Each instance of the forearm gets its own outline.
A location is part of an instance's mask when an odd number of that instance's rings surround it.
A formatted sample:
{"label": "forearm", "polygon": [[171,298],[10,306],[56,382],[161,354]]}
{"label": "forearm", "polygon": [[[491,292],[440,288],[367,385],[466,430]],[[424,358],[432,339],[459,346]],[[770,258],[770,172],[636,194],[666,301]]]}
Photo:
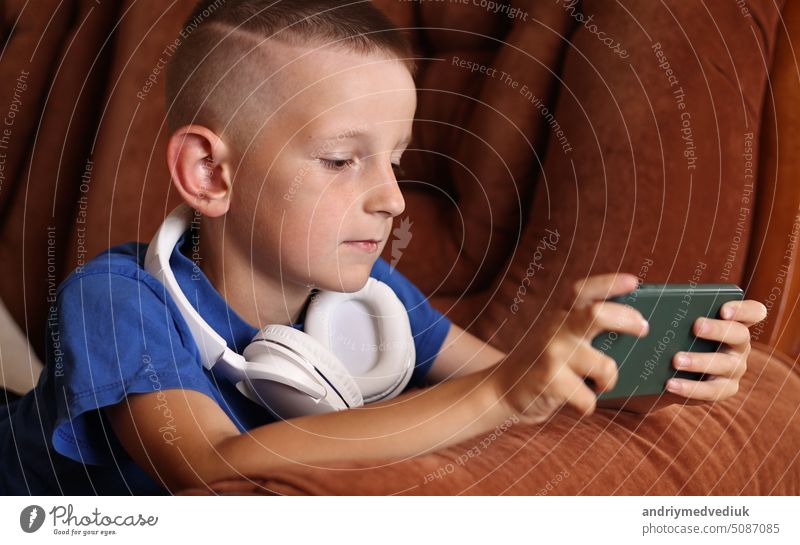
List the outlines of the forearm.
{"label": "forearm", "polygon": [[452,324],[439,352],[426,376],[426,382],[431,383],[437,383],[463,376],[490,368],[505,358],[506,354],[489,343],[470,334],[455,324]]}
{"label": "forearm", "polygon": [[415,456],[439,449],[494,428],[503,423],[510,415],[505,405],[499,402],[486,372],[478,372],[423,389],[407,392],[393,399],[339,412],[308,416],[273,423],[252,430],[248,433],[227,438],[217,445],[212,480],[242,476],[256,476],[279,466],[293,464],[322,464],[326,461],[334,461],[369,458],[390,458]]}

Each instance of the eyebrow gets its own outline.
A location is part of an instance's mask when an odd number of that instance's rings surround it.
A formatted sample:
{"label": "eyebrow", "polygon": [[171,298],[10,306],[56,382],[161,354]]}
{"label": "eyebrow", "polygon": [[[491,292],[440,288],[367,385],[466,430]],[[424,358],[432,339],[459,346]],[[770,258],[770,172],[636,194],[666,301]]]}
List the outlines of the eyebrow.
{"label": "eyebrow", "polygon": [[[357,139],[369,132],[360,127],[358,128],[353,128],[341,130],[330,135],[325,136],[313,137],[311,139],[316,141],[345,140],[350,140]],[[401,140],[398,144],[405,145],[410,144],[412,137],[411,133]]]}

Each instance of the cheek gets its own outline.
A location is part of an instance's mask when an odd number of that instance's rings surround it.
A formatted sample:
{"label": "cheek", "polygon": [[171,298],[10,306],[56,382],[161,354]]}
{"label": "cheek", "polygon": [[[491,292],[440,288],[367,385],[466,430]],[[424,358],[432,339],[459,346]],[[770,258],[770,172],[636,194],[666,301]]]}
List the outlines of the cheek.
{"label": "cheek", "polygon": [[283,246],[290,252],[304,254],[307,248],[311,256],[331,254],[336,251],[337,242],[345,237],[347,224],[344,218],[344,211],[338,207],[334,201],[327,199],[304,200],[298,199],[277,213],[277,225],[280,225],[280,217],[284,216],[281,237]]}
{"label": "cheek", "polygon": [[304,171],[286,167],[274,171],[275,175],[265,185],[259,198],[258,215],[262,225],[270,225],[268,238],[281,245],[283,253],[293,260],[311,252],[312,258],[330,256],[337,251],[338,242],[351,234],[352,215],[357,211],[357,196],[353,195],[346,179],[335,179],[314,171],[313,166]]}
{"label": "cheek", "polygon": [[292,223],[298,228],[304,229],[312,233],[316,238],[340,240],[350,233],[351,217],[355,210],[355,206],[351,205],[352,195],[329,187],[326,191],[316,191],[309,187],[307,191],[298,195],[294,202],[287,208],[286,216],[292,216]]}
{"label": "cheek", "polygon": [[310,238],[310,246],[316,249],[319,254],[330,254],[336,251],[340,241],[347,237],[347,225],[342,215],[342,211],[333,207],[322,207],[316,209],[313,215],[304,226],[308,233]]}

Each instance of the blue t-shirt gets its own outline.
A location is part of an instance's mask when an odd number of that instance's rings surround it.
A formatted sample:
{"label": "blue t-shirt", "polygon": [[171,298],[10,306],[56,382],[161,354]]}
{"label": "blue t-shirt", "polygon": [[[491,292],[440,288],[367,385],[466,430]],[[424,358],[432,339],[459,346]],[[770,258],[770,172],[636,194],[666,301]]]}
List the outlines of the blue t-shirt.
{"label": "blue t-shirt", "polygon": [[[45,368],[36,387],[11,405],[0,407],[0,494],[69,495],[104,494],[163,494],[167,491],[138,467],[122,448],[101,408],[118,403],[128,394],[179,388],[201,391],[216,401],[242,432],[275,421],[267,410],[244,397],[233,385],[202,366],[197,346],[189,328],[162,284],[142,268],[148,244],[132,242],[110,248],[70,274],[58,287],[48,315]],[[259,330],[236,315],[191,258],[191,238],[184,234],[170,257],[171,266],[182,291],[209,325],[239,354]],[[410,281],[379,256],[370,275],[392,287],[406,308],[415,342],[416,366],[409,385],[421,385],[443,343],[451,324]],[[302,331],[305,308],[299,322],[291,326]]]}

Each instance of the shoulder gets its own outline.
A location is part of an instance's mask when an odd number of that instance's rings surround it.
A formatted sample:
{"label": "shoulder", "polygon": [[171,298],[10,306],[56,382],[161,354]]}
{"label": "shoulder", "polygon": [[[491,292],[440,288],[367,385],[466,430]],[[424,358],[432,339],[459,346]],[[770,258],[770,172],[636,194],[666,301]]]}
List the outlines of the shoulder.
{"label": "shoulder", "polygon": [[181,367],[194,366],[197,356],[197,349],[188,327],[179,316],[179,312],[159,281],[141,267],[146,245],[129,243],[110,248],[71,273],[59,287],[56,296],[51,298],[47,322],[48,357],[62,364],[69,372],[56,373],[56,377],[76,397],[92,392],[99,387],[114,389],[120,381],[126,384],[141,381],[159,365],[158,375],[175,375]]}
{"label": "shoulder", "polygon": [[[131,335],[135,328],[148,333],[178,333],[184,344],[191,346],[187,327],[177,317],[178,311],[159,280],[142,268],[148,244],[129,242],[108,249],[72,271],[48,298],[50,306],[48,324],[57,320],[63,327],[80,336],[102,337],[108,334],[128,330]],[[75,331],[75,324],[81,324],[81,331]]]}
{"label": "shoulder", "polygon": [[79,291],[84,295],[89,295],[101,288],[113,287],[120,290],[128,288],[146,288],[146,292],[153,292],[154,296],[160,284],[157,279],[145,271],[143,267],[147,244],[138,242],[128,242],[123,244],[110,247],[85,263],[78,266],[66,276],[57,288],[56,295],[60,298]]}
{"label": "shoulder", "polygon": [[106,272],[110,270],[127,270],[141,268],[144,261],[144,256],[147,250],[148,244],[135,241],[132,241],[109,247],[84,264],[81,264],[71,273],[77,275],[101,271]]}
{"label": "shoulder", "polygon": [[405,302],[403,295],[413,295],[415,299],[423,295],[414,284],[398,270],[394,266],[389,264],[384,258],[379,256],[373,266],[370,276],[386,284],[393,289],[398,296]]}
{"label": "shoulder", "polygon": [[443,336],[449,327],[450,322],[448,318],[430,304],[429,297],[421,291],[418,287],[384,259],[380,257],[376,260],[370,276],[388,285],[394,292],[406,308],[414,333],[429,331],[433,329],[437,329],[437,336]]}

